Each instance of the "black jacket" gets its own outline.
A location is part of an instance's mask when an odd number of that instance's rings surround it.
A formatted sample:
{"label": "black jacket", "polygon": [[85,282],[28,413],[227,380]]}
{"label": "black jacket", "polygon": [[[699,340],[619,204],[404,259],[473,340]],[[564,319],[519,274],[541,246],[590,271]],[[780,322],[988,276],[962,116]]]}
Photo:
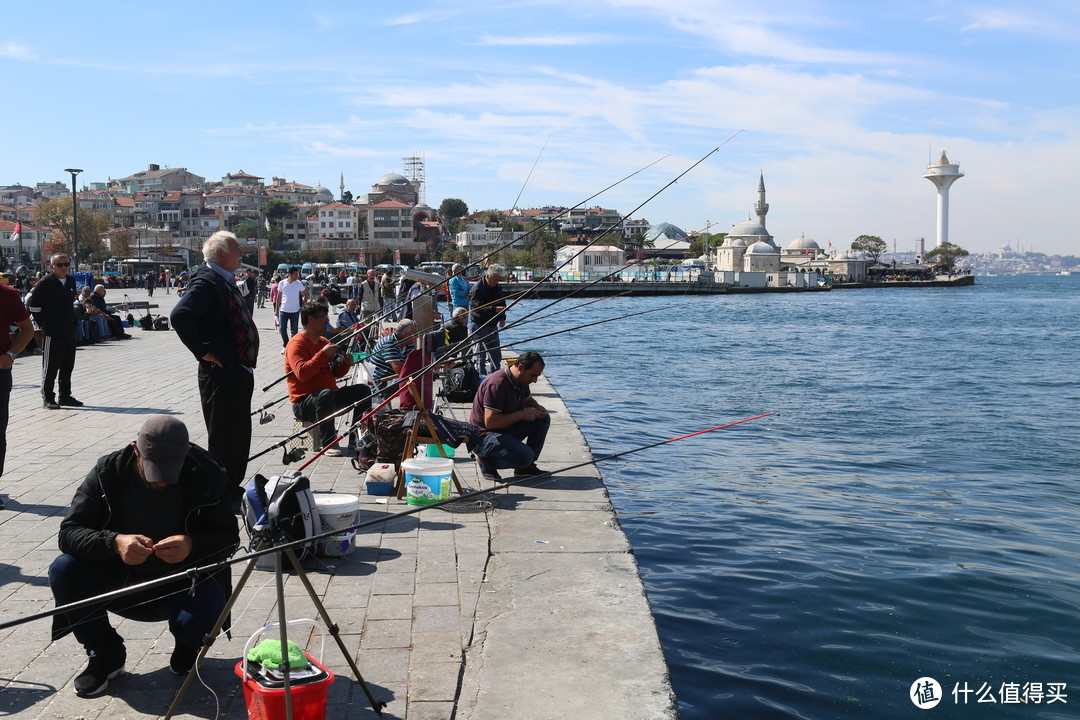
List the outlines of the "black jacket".
{"label": "black jacket", "polygon": [[[229,490],[231,485],[220,464],[202,448],[192,445],[180,475],[185,519],[185,534],[192,539],[192,552],[184,562],[167,566],[165,574],[177,573],[194,566],[211,564],[231,557],[239,545],[239,533],[236,519],[231,510]],[[132,444],[122,449],[100,458],[76,492],[67,516],[61,523],[58,538],[59,547],[62,552],[95,562],[122,565],[122,561],[113,549],[114,539],[126,529],[113,526],[111,498],[115,498],[129,480],[135,454]],[[227,597],[231,594],[231,568],[226,568],[215,573],[214,577]],[[64,615],[55,615],[53,625],[53,640],[58,639],[71,630]]]}
{"label": "black jacket", "polygon": [[75,336],[75,313],[73,305],[76,297],[76,285],[74,279],[69,276],[62,280],[50,273],[37,282],[30,296],[29,309],[38,325],[45,335],[56,337]]}
{"label": "black jacket", "polygon": [[197,359],[201,359],[207,352],[211,352],[227,367],[235,367],[239,361],[235,330],[229,311],[229,295],[235,295],[238,301],[243,300],[226,279],[204,263],[192,277],[184,294],[174,308],[170,316],[171,325],[181,340]]}

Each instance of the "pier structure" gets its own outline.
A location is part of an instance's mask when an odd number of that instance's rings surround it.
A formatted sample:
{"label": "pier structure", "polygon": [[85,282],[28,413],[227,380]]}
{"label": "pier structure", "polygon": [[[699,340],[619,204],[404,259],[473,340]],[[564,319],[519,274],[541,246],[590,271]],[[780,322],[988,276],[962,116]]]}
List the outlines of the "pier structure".
{"label": "pier structure", "polygon": [[937,164],[928,165],[927,170],[923,177],[934,183],[937,188],[937,237],[935,247],[939,247],[948,241],[949,190],[952,184],[965,174],[959,170],[959,164],[950,163],[946,153],[947,149],[943,148],[941,152],[941,156]]}

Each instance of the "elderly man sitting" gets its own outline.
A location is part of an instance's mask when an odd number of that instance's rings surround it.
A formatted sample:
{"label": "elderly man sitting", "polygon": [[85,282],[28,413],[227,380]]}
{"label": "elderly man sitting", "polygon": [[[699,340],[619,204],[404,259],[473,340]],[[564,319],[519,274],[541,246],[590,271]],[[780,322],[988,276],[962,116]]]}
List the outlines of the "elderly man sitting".
{"label": "elderly man sitting", "polygon": [[114,309],[106,304],[105,299],[106,290],[103,285],[98,284],[88,298],[93,304],[97,312],[92,312],[89,314],[105,318],[108,324],[111,332],[114,337],[121,339],[128,339],[132,336],[124,331],[123,324],[119,316],[114,313]]}
{"label": "elderly man sitting", "polygon": [[414,340],[418,329],[415,322],[409,318],[401,321],[393,333],[384,336],[377,342],[368,359],[372,366],[373,370],[372,380],[377,393],[381,394],[391,383],[396,381],[404,362],[407,351],[404,347]]}
{"label": "elderly man sitting", "polygon": [[350,356],[324,337],[329,321],[327,306],[321,303],[307,302],[300,310],[301,331],[292,337],[286,347],[285,364],[289,394],[295,417],[306,422],[322,421],[319,426],[319,447],[328,448],[325,456],[343,456],[345,452],[334,444],[336,436],[334,419],[327,417],[338,411],[352,406],[354,422],[370,407],[370,389],[364,385],[355,385],[338,388],[336,380],[347,374],[352,363]]}

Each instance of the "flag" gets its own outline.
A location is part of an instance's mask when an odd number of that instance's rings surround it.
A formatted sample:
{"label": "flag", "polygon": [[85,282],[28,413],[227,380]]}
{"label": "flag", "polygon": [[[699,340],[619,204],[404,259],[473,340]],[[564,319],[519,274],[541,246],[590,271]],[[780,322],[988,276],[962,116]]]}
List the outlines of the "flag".
{"label": "flag", "polygon": [[10,239],[12,243],[16,243],[20,241],[21,237],[21,222],[16,221],[14,230],[12,235]]}

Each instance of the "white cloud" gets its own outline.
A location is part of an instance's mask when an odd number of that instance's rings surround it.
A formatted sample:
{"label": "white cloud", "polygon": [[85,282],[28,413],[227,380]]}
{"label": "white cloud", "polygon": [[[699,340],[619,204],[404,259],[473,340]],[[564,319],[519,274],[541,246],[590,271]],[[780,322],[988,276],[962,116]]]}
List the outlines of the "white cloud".
{"label": "white cloud", "polygon": [[540,47],[557,46],[591,45],[604,43],[613,41],[611,37],[599,34],[563,34],[524,36],[495,36],[485,32],[476,43],[466,43],[484,46],[536,46]]}
{"label": "white cloud", "polygon": [[23,61],[34,61],[38,59],[37,54],[27,47],[13,42],[7,42],[0,45],[0,57]]}

